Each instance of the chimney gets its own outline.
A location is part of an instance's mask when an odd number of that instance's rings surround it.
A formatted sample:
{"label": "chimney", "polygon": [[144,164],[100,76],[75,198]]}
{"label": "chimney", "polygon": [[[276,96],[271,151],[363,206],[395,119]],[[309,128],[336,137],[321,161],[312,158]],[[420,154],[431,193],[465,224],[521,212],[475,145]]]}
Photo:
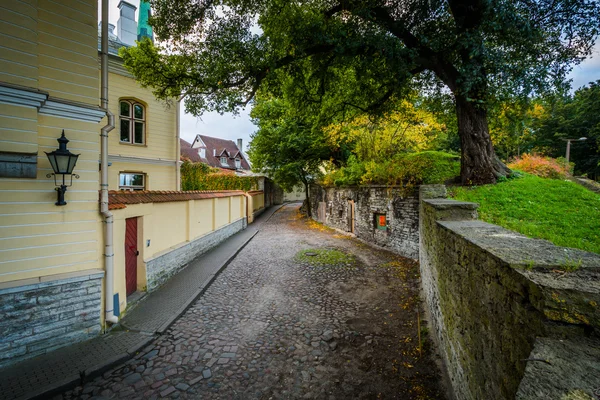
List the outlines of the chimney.
{"label": "chimney", "polygon": [[237,146],[239,151],[242,152],[243,150],[242,146],[243,144],[243,140],[242,138],[238,138],[237,141]]}
{"label": "chimney", "polygon": [[137,25],[135,19],[135,12],[137,7],[123,0],[121,0],[118,5],[118,7],[120,10],[120,17],[117,22],[117,35],[120,41],[128,45],[133,46],[135,45],[135,41],[137,38]]}

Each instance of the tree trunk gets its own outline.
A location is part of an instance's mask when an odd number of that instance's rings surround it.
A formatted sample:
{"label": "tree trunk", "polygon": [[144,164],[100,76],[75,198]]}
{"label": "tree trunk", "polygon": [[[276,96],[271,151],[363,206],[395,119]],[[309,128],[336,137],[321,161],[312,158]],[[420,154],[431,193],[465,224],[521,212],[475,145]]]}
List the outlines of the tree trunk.
{"label": "tree trunk", "polygon": [[499,177],[504,177],[510,174],[510,170],[497,156],[493,148],[488,128],[487,113],[484,107],[479,107],[474,103],[461,96],[455,96],[458,126],[458,130],[461,142],[461,181],[463,185],[475,185],[495,183]]}
{"label": "tree trunk", "polygon": [[307,208],[307,216],[310,218],[312,218],[312,212],[310,199],[309,192],[309,187],[308,182],[304,182],[305,190],[305,197]]}

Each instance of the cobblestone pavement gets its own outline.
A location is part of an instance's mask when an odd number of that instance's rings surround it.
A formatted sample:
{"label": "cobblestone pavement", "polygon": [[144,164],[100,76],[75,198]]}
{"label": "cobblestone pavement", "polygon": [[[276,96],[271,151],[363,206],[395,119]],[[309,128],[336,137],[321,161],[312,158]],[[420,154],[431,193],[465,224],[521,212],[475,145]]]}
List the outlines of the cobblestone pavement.
{"label": "cobblestone pavement", "polygon": [[438,370],[429,349],[426,333],[419,320],[418,265],[414,262],[350,239],[300,217],[296,205],[288,205],[276,213],[195,304],[160,337],[131,360],[88,383],[56,397],[56,399],[122,398],[133,399],[179,398],[192,399],[378,399],[382,398],[413,399],[443,399]]}

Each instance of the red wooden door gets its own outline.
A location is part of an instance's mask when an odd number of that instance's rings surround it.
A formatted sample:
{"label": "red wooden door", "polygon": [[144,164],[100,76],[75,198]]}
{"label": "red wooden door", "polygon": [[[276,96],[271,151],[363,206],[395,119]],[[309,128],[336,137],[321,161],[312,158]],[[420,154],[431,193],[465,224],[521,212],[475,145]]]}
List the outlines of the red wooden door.
{"label": "red wooden door", "polygon": [[138,240],[137,237],[137,218],[127,218],[126,222],[125,249],[126,283],[126,295],[128,296],[137,290],[137,257],[139,253],[137,247]]}

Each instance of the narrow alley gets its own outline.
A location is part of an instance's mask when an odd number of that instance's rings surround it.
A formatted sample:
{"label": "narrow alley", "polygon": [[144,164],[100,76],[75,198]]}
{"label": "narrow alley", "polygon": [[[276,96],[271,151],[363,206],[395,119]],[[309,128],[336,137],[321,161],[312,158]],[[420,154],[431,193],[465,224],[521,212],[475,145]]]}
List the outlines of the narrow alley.
{"label": "narrow alley", "polygon": [[297,203],[280,209],[202,295],[166,332],[132,359],[90,382],[55,397],[59,399],[121,398],[134,399],[178,398],[198,399],[444,399],[437,367],[428,342],[419,295],[417,263],[337,233],[300,216]]}

